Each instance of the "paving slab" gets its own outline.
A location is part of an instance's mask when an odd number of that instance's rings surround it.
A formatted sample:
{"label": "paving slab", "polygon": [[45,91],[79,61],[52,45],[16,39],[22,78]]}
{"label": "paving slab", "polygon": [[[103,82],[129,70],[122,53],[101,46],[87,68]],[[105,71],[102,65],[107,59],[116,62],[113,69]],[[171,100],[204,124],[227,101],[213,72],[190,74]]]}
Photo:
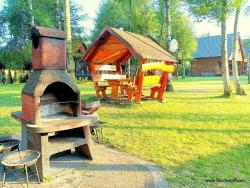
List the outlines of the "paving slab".
{"label": "paving slab", "polygon": [[[166,179],[160,168],[154,164],[143,160],[125,153],[103,145],[95,144],[94,156],[94,160],[88,160],[74,152],[71,154],[66,154],[54,157],[50,160],[50,168],[56,176],[51,177],[47,177],[45,182],[38,184],[35,176],[30,177],[31,182],[29,187],[43,187],[58,188],[56,187],[64,188],[73,187],[80,188],[78,187],[95,188],[164,188],[168,187]],[[8,170],[7,181],[5,187],[17,188],[26,186],[26,181],[23,169],[20,170]],[[0,164],[0,181],[2,181],[2,173],[3,169]],[[28,172],[32,175],[32,171]]]}

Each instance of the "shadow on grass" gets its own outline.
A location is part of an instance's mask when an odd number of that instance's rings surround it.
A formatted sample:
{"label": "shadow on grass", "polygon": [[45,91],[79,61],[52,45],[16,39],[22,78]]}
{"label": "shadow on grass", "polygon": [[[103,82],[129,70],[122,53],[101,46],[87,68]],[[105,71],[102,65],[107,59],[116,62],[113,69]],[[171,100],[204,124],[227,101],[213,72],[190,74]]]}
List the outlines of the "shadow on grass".
{"label": "shadow on grass", "polygon": [[[211,96],[204,96],[196,94],[195,95],[191,94],[190,95],[182,96],[183,97],[178,97],[178,94],[175,98],[174,96],[174,100],[178,100],[172,102],[185,103],[192,103],[196,104],[198,99],[199,101],[199,103],[213,104],[216,103],[223,103],[221,102],[228,104],[242,104],[242,101],[232,100],[230,99],[235,99],[235,95],[230,97],[224,96],[225,95]],[[246,94],[245,96],[241,96],[242,99],[246,99],[249,98]],[[250,102],[244,102],[244,104],[250,104]],[[222,102],[221,99],[224,99]],[[167,99],[168,101],[168,98]]]}
{"label": "shadow on grass", "polygon": [[100,100],[101,104],[102,105],[111,107],[122,108],[122,109],[127,108],[129,108],[133,105],[131,103],[116,101],[111,101],[108,99],[101,99],[101,100],[97,98],[95,94],[85,94],[81,96],[81,101],[84,102],[89,102],[93,101]]}
{"label": "shadow on grass", "polygon": [[229,129],[200,129],[194,128],[196,129],[191,128],[187,128],[169,127],[163,127],[145,126],[111,126],[107,124],[106,126],[105,124],[105,128],[110,129],[117,129],[140,130],[145,130],[162,131],[175,131],[181,133],[185,133],[189,132],[196,133],[220,133],[231,134],[242,133],[242,134],[246,133],[250,133],[250,129],[233,130]]}
{"label": "shadow on grass", "polygon": [[[219,121],[225,121],[238,123],[237,122],[243,123],[242,122],[246,123],[250,123],[250,119],[244,114],[217,114],[212,114],[192,113],[179,114],[173,113],[169,113],[165,114],[161,113],[155,113],[151,114],[147,111],[143,112],[135,112],[131,111],[124,114],[119,114],[119,119],[123,118],[127,118],[133,120],[139,119],[148,121],[148,120],[152,121],[157,120],[164,120],[166,121],[166,125],[168,124],[167,120],[180,120],[186,122],[214,122],[219,123]],[[108,114],[109,119],[110,118],[117,118],[117,113],[112,113]]]}
{"label": "shadow on grass", "polygon": [[[188,100],[192,99],[190,100],[206,99],[228,99],[228,97],[223,96],[225,95],[211,96],[195,96],[197,95],[194,96],[190,94],[190,96],[186,95],[188,96],[182,97],[174,97],[174,99],[179,99],[181,100],[186,99],[190,99]],[[206,103],[209,101],[205,101]]]}
{"label": "shadow on grass", "polygon": [[250,162],[250,145],[246,145],[237,148],[233,148],[225,152],[200,158],[196,160],[189,161],[183,164],[176,167],[165,167],[164,170],[167,175],[167,178],[170,182],[171,187],[189,186],[196,187],[249,187],[250,183],[250,170],[249,166]]}
{"label": "shadow on grass", "polygon": [[120,109],[132,108],[132,107],[137,104],[132,103],[134,102],[127,103],[129,102],[115,101],[111,101],[108,99],[104,99],[106,100],[103,100],[102,99],[101,104],[107,107],[114,107]]}

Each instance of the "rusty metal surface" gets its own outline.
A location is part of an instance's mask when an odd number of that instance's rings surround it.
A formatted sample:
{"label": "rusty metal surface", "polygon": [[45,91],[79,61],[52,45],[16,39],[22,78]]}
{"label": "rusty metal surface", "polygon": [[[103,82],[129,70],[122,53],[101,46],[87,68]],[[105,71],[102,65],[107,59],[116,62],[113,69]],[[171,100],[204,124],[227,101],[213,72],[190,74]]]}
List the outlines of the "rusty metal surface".
{"label": "rusty metal surface", "polygon": [[33,40],[32,51],[32,63],[33,69],[66,69],[66,43],[65,39],[52,38],[40,36],[38,40],[37,49],[34,43],[35,43]]}
{"label": "rusty metal surface", "polygon": [[24,121],[29,122],[33,124],[40,124],[41,120],[40,110],[39,107],[40,101],[40,97],[33,97],[29,95],[25,94],[22,94],[22,109],[23,115],[22,117]]}
{"label": "rusty metal surface", "polygon": [[40,27],[32,27],[31,32],[31,38],[32,40],[32,35],[38,36],[38,37],[40,36],[49,37],[62,39],[66,39],[66,33],[61,31],[55,30],[50,28]]}

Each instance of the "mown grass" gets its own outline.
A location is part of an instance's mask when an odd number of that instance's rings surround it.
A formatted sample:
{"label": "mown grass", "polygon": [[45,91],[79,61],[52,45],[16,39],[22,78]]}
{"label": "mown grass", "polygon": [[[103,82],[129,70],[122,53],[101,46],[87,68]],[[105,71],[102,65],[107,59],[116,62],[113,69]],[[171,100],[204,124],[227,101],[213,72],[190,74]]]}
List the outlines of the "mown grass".
{"label": "mown grass", "polygon": [[[147,101],[140,104],[121,105],[110,103],[102,103],[99,113],[101,120],[107,122],[103,130],[106,143],[110,144],[124,151],[154,162],[161,166],[169,182],[171,187],[250,187],[250,85],[247,85],[246,78],[241,81],[244,87],[249,96],[236,96],[229,98],[222,97],[223,89],[221,78],[186,78],[188,79],[175,81],[174,84],[175,92],[166,93],[166,102],[162,104],[155,101]],[[0,134],[20,134],[20,125],[10,118],[10,111],[20,110],[20,94],[22,85],[6,85],[0,87]],[[83,95],[82,100],[88,100],[94,96],[94,91],[90,82],[79,85]],[[206,182],[213,179],[230,180],[243,180],[246,181],[242,183],[232,182]]]}

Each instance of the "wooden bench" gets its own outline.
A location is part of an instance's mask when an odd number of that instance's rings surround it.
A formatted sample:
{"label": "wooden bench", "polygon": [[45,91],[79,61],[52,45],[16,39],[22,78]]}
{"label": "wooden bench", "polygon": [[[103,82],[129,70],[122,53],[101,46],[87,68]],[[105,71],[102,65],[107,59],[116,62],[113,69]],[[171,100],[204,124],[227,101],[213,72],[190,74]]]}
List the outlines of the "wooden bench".
{"label": "wooden bench", "polygon": [[107,87],[112,87],[111,85],[106,82],[109,80],[119,80],[126,79],[126,75],[120,74],[119,73],[116,66],[115,65],[99,64],[95,64],[91,66],[92,77],[94,84],[96,92],[97,97],[100,98],[106,98],[107,96],[106,91]]}
{"label": "wooden bench", "polygon": [[[146,98],[155,99],[161,101],[163,100],[163,96],[167,82],[168,77],[168,73],[172,73],[174,70],[174,66],[172,65],[167,65],[163,63],[149,63],[147,64],[143,64],[139,74],[137,80],[133,86],[128,86],[125,88],[126,92],[128,95],[128,101],[131,101],[133,97],[135,97],[135,101],[138,102],[141,100],[142,94],[142,90],[149,89],[150,91],[150,96]],[[155,71],[153,70],[158,70],[162,72],[162,74],[160,75],[145,75],[146,70],[147,71]],[[145,87],[145,86],[149,86],[150,87]],[[157,96],[154,95],[158,94],[157,95]]]}

